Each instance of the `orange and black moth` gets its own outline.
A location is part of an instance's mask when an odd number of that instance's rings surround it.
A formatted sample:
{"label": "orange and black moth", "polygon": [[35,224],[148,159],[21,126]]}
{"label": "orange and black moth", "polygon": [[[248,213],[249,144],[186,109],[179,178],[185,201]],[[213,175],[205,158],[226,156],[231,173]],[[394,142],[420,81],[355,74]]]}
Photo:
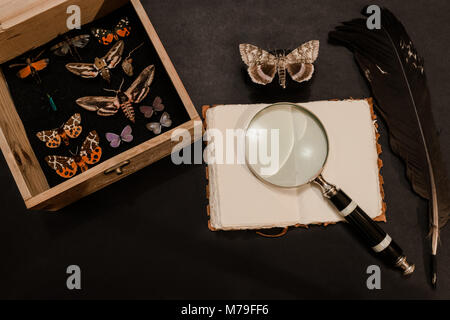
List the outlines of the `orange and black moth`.
{"label": "orange and black moth", "polygon": [[21,69],[17,72],[17,76],[22,79],[24,79],[30,76],[30,75],[34,78],[36,79],[37,83],[41,84],[41,81],[39,77],[38,72],[44,69],[48,66],[50,60],[48,59],[44,59],[38,60],[38,59],[44,52],[45,51],[41,51],[35,58],[27,58],[24,63],[18,63],[9,65],[9,68],[13,68],[23,66],[21,67],[25,67]]}
{"label": "orange and black moth", "polygon": [[74,155],[69,157],[56,155],[52,155],[45,157],[45,160],[50,167],[55,170],[58,175],[64,178],[70,178],[74,176],[77,172],[79,168],[82,173],[88,170],[88,164],[91,165],[98,163],[100,161],[102,154],[102,150],[98,143],[100,143],[98,133],[94,130],[89,133],[82,144],[80,152]]}
{"label": "orange and black moth", "polygon": [[76,113],[66,122],[60,127],[55,129],[45,130],[38,132],[36,135],[38,139],[46,143],[46,146],[50,148],[55,148],[59,147],[62,140],[67,147],[69,144],[69,138],[75,139],[80,135],[82,131],[81,120],[81,115],[78,113]]}
{"label": "orange and black moth", "polygon": [[91,31],[95,38],[102,44],[107,45],[111,44],[114,40],[118,40],[120,38],[124,38],[130,35],[130,31],[131,29],[128,17],[123,17],[118,23],[115,27],[111,30],[100,28],[93,28]]}

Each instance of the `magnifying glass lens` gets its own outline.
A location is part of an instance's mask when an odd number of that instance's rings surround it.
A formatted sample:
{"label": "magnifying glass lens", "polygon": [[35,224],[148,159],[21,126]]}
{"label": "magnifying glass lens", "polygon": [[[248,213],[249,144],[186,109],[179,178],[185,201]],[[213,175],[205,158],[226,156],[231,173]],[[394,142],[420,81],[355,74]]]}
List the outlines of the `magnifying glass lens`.
{"label": "magnifying glass lens", "polygon": [[246,160],[249,167],[257,177],[272,184],[283,187],[295,187],[308,183],[320,173],[326,161],[328,152],[328,140],[325,130],[317,118],[307,110],[297,106],[288,104],[277,104],[262,110],[251,120],[246,133]]}
{"label": "magnifying glass lens", "polygon": [[402,250],[383,229],[379,226],[342,190],[326,181],[321,174],[322,169],[327,159],[328,153],[328,140],[326,132],[320,121],[311,113],[302,107],[287,103],[272,105],[258,112],[251,120],[246,132],[246,159],[249,169],[260,179],[273,185],[281,187],[296,187],[314,181],[321,189],[323,194],[338,211],[367,243],[370,248],[381,255],[392,265],[402,270],[405,275],[411,274],[414,270],[414,265],[407,262]]}

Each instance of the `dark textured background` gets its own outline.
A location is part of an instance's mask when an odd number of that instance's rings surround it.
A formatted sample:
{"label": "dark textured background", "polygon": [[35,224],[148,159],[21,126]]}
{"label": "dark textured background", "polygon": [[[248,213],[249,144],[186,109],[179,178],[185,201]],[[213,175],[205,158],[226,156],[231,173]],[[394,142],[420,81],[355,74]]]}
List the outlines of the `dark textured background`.
{"label": "dark textured background", "polygon": [[[401,245],[417,268],[412,278],[404,280],[399,273],[386,268],[350,234],[345,225],[293,230],[280,239],[264,239],[251,232],[210,232],[206,227],[204,166],[174,166],[169,159],[164,159],[145,169],[54,214],[27,211],[3,157],[0,161],[1,204],[0,225],[0,298],[340,298],[450,298],[450,225],[443,230],[440,250],[439,285],[436,291],[430,287],[428,274],[427,203],[413,194],[406,179],[401,161],[392,154],[387,143],[386,128],[381,127],[388,223],[383,226]],[[283,100],[297,101],[368,96],[369,92],[350,54],[345,48],[327,45],[327,33],[340,22],[357,17],[366,1],[216,1],[167,1],[143,1],[144,6],[198,110],[202,104],[273,102]],[[450,26],[448,16],[450,1],[380,1],[376,3],[388,6],[404,23],[419,52],[424,56],[437,126],[441,132],[441,143],[445,161],[450,170],[449,89],[448,80],[450,69],[448,62]],[[250,42],[266,48],[292,48],[309,39],[320,39],[321,48],[313,81],[304,86],[294,86],[284,91],[273,88],[265,94],[263,89],[252,85],[243,74],[238,49],[239,42]],[[82,269],[82,290],[75,292],[66,289],[66,266],[77,263]],[[382,269],[382,290],[369,291],[366,287],[366,267],[372,264],[380,264]]]}

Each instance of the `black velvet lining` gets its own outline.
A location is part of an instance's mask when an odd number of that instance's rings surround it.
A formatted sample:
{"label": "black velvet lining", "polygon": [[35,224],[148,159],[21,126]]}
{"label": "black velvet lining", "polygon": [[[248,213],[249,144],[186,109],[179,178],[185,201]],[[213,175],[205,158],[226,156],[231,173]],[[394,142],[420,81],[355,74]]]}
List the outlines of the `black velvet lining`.
{"label": "black velvet lining", "polygon": [[[32,147],[39,161],[50,186],[54,186],[66,180],[58,176],[48,165],[43,158],[48,155],[58,155],[71,156],[70,151],[75,152],[81,145],[90,130],[97,130],[100,137],[100,145],[104,151],[101,162],[156,136],[144,127],[147,122],[159,121],[161,113],[153,115],[151,119],[146,119],[139,111],[138,105],[134,105],[137,123],[133,124],[127,120],[120,109],[116,115],[109,117],[100,117],[96,113],[85,110],[74,103],[77,98],[90,95],[101,96],[111,96],[115,93],[102,90],[103,88],[118,89],[122,79],[126,79],[122,89],[126,90],[145,67],[151,64],[155,64],[155,77],[147,97],[140,105],[151,105],[155,96],[160,96],[173,121],[171,128],[163,128],[163,133],[189,120],[188,115],[147,34],[133,7],[129,4],[102,18],[82,27],[82,29],[68,32],[68,37],[80,34],[91,34],[91,40],[85,48],[78,50],[82,58],[82,62],[93,62],[95,57],[103,57],[112,45],[106,46],[99,43],[90,32],[91,26],[113,28],[121,18],[126,16],[130,19],[131,35],[125,39],[124,59],[132,49],[144,41],[144,45],[132,54],[134,70],[134,76],[130,78],[123,72],[120,63],[112,72],[112,80],[110,85],[99,76],[93,79],[84,79],[73,74],[66,70],[65,64],[78,61],[69,54],[64,57],[57,56],[48,51],[51,46],[61,41],[62,37],[56,39],[47,44],[2,65],[3,70],[14,102],[18,113],[23,123]],[[58,128],[76,112],[81,113],[83,132],[77,139],[70,139],[70,144],[67,148],[62,142],[58,149],[49,149],[35,135],[39,131]],[[38,72],[43,84],[39,86],[31,76],[23,80],[15,76],[20,67],[11,69],[7,66],[13,63],[22,63],[26,57],[35,57],[45,48],[46,50],[40,58],[50,58],[50,63],[47,68]],[[118,149],[111,148],[105,137],[106,132],[120,133],[127,124],[132,125],[134,140],[130,143],[123,142]],[[56,112],[52,111],[46,95],[47,91],[52,96],[58,108]]]}

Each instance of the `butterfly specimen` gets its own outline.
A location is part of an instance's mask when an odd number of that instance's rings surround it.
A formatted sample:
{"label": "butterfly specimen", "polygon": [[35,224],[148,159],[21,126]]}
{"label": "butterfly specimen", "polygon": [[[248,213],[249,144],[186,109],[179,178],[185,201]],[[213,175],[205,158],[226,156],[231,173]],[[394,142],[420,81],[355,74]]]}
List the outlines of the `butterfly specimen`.
{"label": "butterfly specimen", "polygon": [[146,125],[147,129],[151,131],[156,135],[161,133],[162,129],[162,127],[169,127],[172,125],[172,121],[169,114],[166,112],[164,112],[161,116],[159,122],[151,122],[147,124]]}
{"label": "butterfly specimen", "polygon": [[122,131],[120,135],[113,133],[109,133],[111,132],[106,133],[106,138],[110,144],[111,147],[115,148],[119,147],[122,141],[126,142],[130,142],[133,140],[132,129],[130,125],[127,125]]}
{"label": "butterfly specimen", "polygon": [[81,172],[85,172],[88,168],[87,164],[91,165],[95,164],[99,162],[102,154],[102,150],[99,144],[99,137],[96,131],[91,131],[86,138],[82,145],[80,152],[70,157],[53,155],[45,157],[45,160],[51,168],[55,170],[58,175],[64,178],[70,178],[74,176],[77,172],[78,168],[80,168]]}
{"label": "butterfly specimen", "polygon": [[51,148],[55,148],[59,147],[62,140],[67,147],[69,144],[69,138],[75,139],[81,134],[82,130],[81,121],[81,117],[79,113],[76,113],[66,122],[59,128],[50,130],[45,130],[37,133],[36,135],[41,141],[45,142],[47,147]]}
{"label": "butterfly specimen", "polygon": [[53,46],[50,49],[54,54],[60,56],[64,56],[68,54],[69,52],[73,57],[74,55],[74,51],[80,61],[82,57],[78,54],[77,48],[83,48],[87,45],[90,40],[90,35],[88,34],[83,34],[85,35],[80,35],[70,38],[66,35],[64,40]]}
{"label": "butterfly specimen", "polygon": [[116,93],[116,97],[100,96],[88,96],[77,99],[76,103],[83,108],[90,111],[96,111],[99,116],[111,116],[117,113],[120,108],[125,115],[131,122],[135,123],[135,114],[133,106],[134,103],[140,103],[147,95],[149,91],[149,87],[153,80],[155,69],[154,65],[151,65],[146,67],[125,92],[121,90],[123,84],[123,80],[119,90],[114,90],[104,89],[108,91],[112,91]]}
{"label": "butterfly specimen", "polygon": [[131,57],[132,53],[141,47],[144,43],[141,43],[140,45],[131,51],[130,52],[126,58],[122,61],[122,68],[125,74],[131,77],[133,74],[134,69],[132,64],[133,60]]}
{"label": "butterfly specimen", "polygon": [[44,51],[41,51],[34,59],[28,58],[26,59],[25,63],[13,64],[8,67],[11,68],[17,67],[21,66],[24,66],[24,68],[20,69],[17,74],[18,78],[24,79],[30,76],[30,75],[34,78],[35,78],[38,84],[41,84],[41,80],[38,74],[38,71],[40,71],[44,69],[48,66],[49,62],[49,59],[44,59],[38,60],[41,55],[42,55]]}
{"label": "butterfly specimen", "polygon": [[95,78],[99,74],[108,82],[110,82],[111,76],[111,70],[117,66],[121,60],[124,49],[124,42],[121,40],[116,43],[108,52],[103,58],[96,57],[94,63],[69,63],[65,66],[69,71],[83,78]]}
{"label": "butterfly specimen", "polygon": [[100,28],[93,28],[91,31],[95,38],[102,44],[107,45],[111,44],[113,40],[118,40],[120,36],[122,38],[129,36],[131,28],[129,25],[129,21],[127,17],[123,17],[119,22],[114,28],[113,30],[104,29]]}
{"label": "butterfly specimen", "polygon": [[253,82],[264,85],[271,83],[274,78],[276,73],[278,73],[279,83],[281,87],[286,88],[286,69],[293,80],[300,83],[309,80],[312,76],[314,69],[313,63],[317,58],[319,50],[319,40],[313,40],[303,44],[286,55],[285,50],[276,50],[273,54],[258,47],[250,44],[240,44],[239,48],[242,60],[248,67],[247,71]]}
{"label": "butterfly specimen", "polygon": [[143,117],[148,118],[152,117],[153,113],[159,112],[164,110],[165,107],[163,103],[162,105],[162,100],[158,95],[154,100],[152,104],[152,106],[140,106],[139,108],[141,112],[145,116]]}

